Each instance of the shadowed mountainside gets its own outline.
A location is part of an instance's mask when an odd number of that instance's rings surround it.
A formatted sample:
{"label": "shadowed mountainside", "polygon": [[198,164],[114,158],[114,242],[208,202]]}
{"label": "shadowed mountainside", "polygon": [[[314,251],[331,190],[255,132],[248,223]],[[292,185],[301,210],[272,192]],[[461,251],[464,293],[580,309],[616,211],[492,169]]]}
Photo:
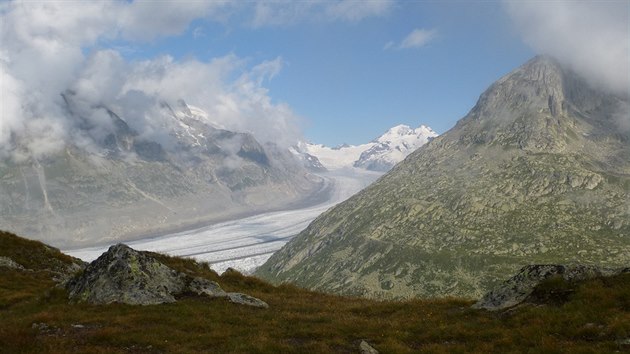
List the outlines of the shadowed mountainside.
{"label": "shadowed mountainside", "polygon": [[65,248],[127,240],[143,236],[285,207],[303,202],[321,188],[321,179],[309,173],[289,151],[270,143],[261,144],[251,134],[228,131],[215,127],[204,112],[189,107],[182,100],[176,108],[163,103],[156,110],[169,125],[161,129],[169,133],[156,137],[142,136],[121,117],[107,107],[97,107],[111,124],[110,130],[94,136],[93,128],[81,114],[70,91],[64,95],[67,115],[79,123],[81,129],[72,133],[83,138],[67,142],[62,150],[42,158],[35,158],[20,146],[29,136],[15,136],[13,158],[0,159],[0,216],[4,228]]}

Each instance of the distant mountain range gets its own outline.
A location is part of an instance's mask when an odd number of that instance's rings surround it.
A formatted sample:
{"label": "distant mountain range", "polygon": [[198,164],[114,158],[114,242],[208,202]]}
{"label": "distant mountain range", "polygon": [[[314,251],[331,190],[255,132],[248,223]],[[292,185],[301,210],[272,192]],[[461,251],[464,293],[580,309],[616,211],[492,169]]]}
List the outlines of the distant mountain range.
{"label": "distant mountain range", "polygon": [[368,143],[359,145],[344,145],[332,148],[321,144],[301,143],[295,150],[317,159],[311,159],[312,166],[330,169],[335,169],[347,167],[355,167],[384,172],[390,169],[418,148],[439,135],[430,128],[423,125],[415,129],[405,125],[399,125],[392,128],[376,139]]}
{"label": "distant mountain range", "polygon": [[332,149],[319,145],[303,144],[291,149],[270,143],[260,143],[252,134],[227,130],[215,124],[206,112],[183,101],[147,103],[142,112],[125,111],[129,114],[151,114],[155,118],[145,119],[140,131],[130,123],[137,122],[116,112],[116,107],[87,105],[76,91],[63,92],[61,110],[67,119],[69,132],[62,148],[40,156],[30,152],[33,140],[28,133],[14,134],[7,150],[13,152],[0,160],[0,218],[3,228],[65,248],[118,242],[273,210],[305,205],[323,186],[323,180],[312,172],[352,165],[374,170],[386,170],[437,134],[423,126],[415,130],[404,126],[395,127],[371,143]]}
{"label": "distant mountain range", "polygon": [[540,55],[494,83],[482,94],[474,108],[450,130],[421,147],[373,184],[320,216],[258,269],[257,275],[276,282],[289,282],[321,291],[381,298],[393,298],[458,296],[477,298],[525,264],[587,264],[612,267],[628,266],[630,262],[630,137],[627,99],[591,86],[577,74],[551,58]]}
{"label": "distant mountain range", "polygon": [[[65,248],[98,243],[109,243],[209,222],[227,219],[302,203],[321,188],[322,180],[312,174],[286,149],[270,143],[262,144],[251,134],[225,130],[215,126],[204,112],[181,101],[172,106],[162,101],[153,113],[163,115],[168,125],[160,128],[161,135],[148,136],[133,129],[124,118],[108,107],[93,107],[107,123],[97,130],[84,116],[82,108],[71,91],[63,94],[66,114],[80,128],[72,134],[79,137],[68,141],[62,150],[38,159],[25,153],[26,158],[0,160],[0,218],[3,228]],[[21,141],[26,141],[29,136],[14,136],[14,151],[22,149]]]}

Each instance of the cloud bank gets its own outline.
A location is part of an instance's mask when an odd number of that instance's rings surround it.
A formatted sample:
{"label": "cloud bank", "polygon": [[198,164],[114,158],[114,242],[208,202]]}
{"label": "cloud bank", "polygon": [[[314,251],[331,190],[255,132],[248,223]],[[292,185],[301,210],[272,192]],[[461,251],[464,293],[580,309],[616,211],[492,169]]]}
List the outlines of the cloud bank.
{"label": "cloud bank", "polygon": [[99,1],[73,2],[51,1],[15,1],[0,3],[0,94],[3,100],[0,115],[0,158],[12,157],[17,160],[41,157],[58,152],[69,142],[81,146],[90,146],[90,139],[98,140],[114,129],[106,109],[116,113],[141,135],[157,139],[168,134],[168,129],[176,122],[158,108],[163,101],[173,106],[181,99],[206,111],[213,123],[231,130],[252,132],[258,139],[289,145],[299,136],[298,119],[287,105],[273,103],[264,84],[281,70],[283,62],[278,58],[251,66],[243,59],[230,55],[206,61],[191,59],[180,61],[164,56],[137,62],[127,62],[121,53],[112,49],[100,49],[102,41],[120,41],[131,44],[183,33],[194,19],[221,18],[234,9],[235,4],[221,1]]}
{"label": "cloud bank", "polygon": [[511,17],[526,43],[539,53],[552,55],[582,75],[593,84],[628,98],[629,89],[630,43],[630,3],[626,1],[587,2],[569,1],[506,1],[504,5],[507,12]]}

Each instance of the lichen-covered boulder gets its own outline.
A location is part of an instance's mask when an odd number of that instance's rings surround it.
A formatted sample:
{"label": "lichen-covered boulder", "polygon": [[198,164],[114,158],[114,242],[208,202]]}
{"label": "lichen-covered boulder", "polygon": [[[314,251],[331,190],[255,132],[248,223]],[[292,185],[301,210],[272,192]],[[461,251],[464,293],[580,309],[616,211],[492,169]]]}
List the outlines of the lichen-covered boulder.
{"label": "lichen-covered boulder", "polygon": [[363,339],[360,343],[359,348],[361,354],[379,354],[379,352],[368,343],[364,340]]}
{"label": "lichen-covered boulder", "polygon": [[137,251],[123,244],[119,244],[110,247],[104,254],[86,267],[84,271],[77,275],[66,283],[66,287],[69,292],[69,298],[73,301],[95,304],[123,303],[134,305],[149,305],[175,302],[178,295],[187,294],[194,294],[203,296],[227,298],[231,302],[256,307],[269,307],[266,303],[261,300],[244,294],[234,293],[227,293],[215,282],[203,278],[191,276],[177,271],[160,262],[149,253]]}
{"label": "lichen-covered boulder", "polygon": [[215,282],[200,277],[196,277],[187,281],[187,287],[186,287],[188,291],[198,295],[203,295],[211,297],[227,297],[227,293]]}
{"label": "lichen-covered boulder", "polygon": [[175,301],[174,295],[183,292],[185,285],[184,276],[145,253],[136,251],[123,244],[118,244],[111,247],[96,260],[87,266],[84,272],[68,282],[67,287],[70,299],[81,302],[88,302],[94,304],[122,303],[147,305],[165,303],[170,303]]}
{"label": "lichen-covered boulder", "polygon": [[0,267],[19,270],[24,270],[25,268],[21,265],[16,262],[12,259],[8,257],[2,256],[0,256]]}
{"label": "lichen-covered boulder", "polygon": [[230,302],[238,304],[244,305],[261,308],[268,308],[269,306],[267,303],[257,298],[245,294],[232,292],[226,294]]}
{"label": "lichen-covered boulder", "polygon": [[503,310],[517,305],[523,302],[532,294],[536,287],[544,281],[553,277],[560,277],[566,281],[573,282],[586,280],[601,277],[613,276],[625,272],[630,272],[630,268],[617,269],[607,268],[585,265],[549,265],[529,265],[522,268],[518,274],[507,280],[481,298],[478,302],[473,305],[473,308],[490,310],[491,311]]}

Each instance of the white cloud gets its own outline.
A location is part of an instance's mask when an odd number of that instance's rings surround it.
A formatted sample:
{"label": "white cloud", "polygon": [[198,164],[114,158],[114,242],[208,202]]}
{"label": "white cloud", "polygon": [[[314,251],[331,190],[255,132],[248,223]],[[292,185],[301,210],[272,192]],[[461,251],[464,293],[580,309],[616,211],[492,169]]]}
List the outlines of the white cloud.
{"label": "white cloud", "polygon": [[422,29],[415,29],[410,33],[398,44],[392,41],[388,42],[384,47],[385,50],[390,49],[400,49],[419,48],[423,47],[436,38],[437,34],[437,30],[433,29],[432,30]]}
{"label": "white cloud", "polygon": [[527,44],[541,54],[548,54],[569,65],[592,83],[618,93],[627,95],[629,86],[630,46],[629,16],[630,12],[630,4],[626,1],[588,2],[566,1],[540,2],[526,1],[505,1],[505,7]]}
{"label": "white cloud", "polygon": [[194,39],[200,38],[205,36],[204,30],[203,27],[199,26],[196,26],[192,33]]}
{"label": "white cloud", "polygon": [[315,12],[313,9],[321,6],[322,0],[304,1],[281,0],[272,2],[260,1],[255,3],[253,17],[251,21],[251,26],[257,28],[267,26],[276,26],[291,25],[300,22],[307,18]]}
{"label": "white cloud", "polygon": [[231,5],[231,1],[160,1],[136,0],[123,7],[119,14],[118,22],[123,34],[126,38],[143,40],[151,40],[157,37],[175,35],[180,33],[186,29],[192,20],[200,18],[205,18],[220,17],[225,10]]}
{"label": "white cloud", "polygon": [[253,27],[276,26],[285,26],[307,21],[321,22],[334,21],[338,21],[357,22],[367,18],[382,16],[388,13],[393,6],[395,0],[368,0],[364,1],[354,0],[314,0],[306,1],[279,0],[275,1],[259,1],[255,3],[251,24]]}
{"label": "white cloud", "polygon": [[268,94],[268,90],[263,85],[264,81],[272,79],[280,70],[283,64],[281,57],[274,60],[261,63],[242,75],[231,87],[229,94],[223,96],[225,104],[230,107],[237,107],[241,119],[230,120],[241,125],[233,126],[234,130],[256,132],[256,136],[265,141],[275,142],[281,146],[287,147],[295,144],[300,132],[297,123],[298,119],[287,104],[274,104]]}
{"label": "white cloud", "polygon": [[332,2],[327,5],[326,12],[331,18],[356,22],[371,17],[381,16],[387,13],[391,9],[394,2],[393,0],[380,0],[382,1],[374,0],[361,1],[353,0],[343,0],[338,2]]}
{"label": "white cloud", "polygon": [[[287,105],[273,103],[264,84],[281,70],[282,62],[280,58],[249,67],[246,60],[230,55],[206,61],[191,59],[179,62],[167,56],[136,62],[126,62],[116,49],[95,50],[102,39],[126,39],[128,44],[181,33],[188,28],[194,19],[216,16],[229,4],[225,2],[179,1],[152,3],[144,1],[105,1],[73,2],[51,1],[16,1],[0,4],[0,94],[3,100],[0,114],[0,156],[11,156],[16,159],[41,156],[60,150],[70,140],[77,144],[89,145],[89,140],[102,138],[112,126],[105,107],[117,113],[142,135],[162,139],[168,135],[169,117],[159,112],[160,101],[174,104],[180,99],[206,110],[217,123],[229,129],[251,132],[262,140],[288,143],[287,139],[298,139],[297,118]],[[68,104],[72,105],[72,114],[68,109]]]}

